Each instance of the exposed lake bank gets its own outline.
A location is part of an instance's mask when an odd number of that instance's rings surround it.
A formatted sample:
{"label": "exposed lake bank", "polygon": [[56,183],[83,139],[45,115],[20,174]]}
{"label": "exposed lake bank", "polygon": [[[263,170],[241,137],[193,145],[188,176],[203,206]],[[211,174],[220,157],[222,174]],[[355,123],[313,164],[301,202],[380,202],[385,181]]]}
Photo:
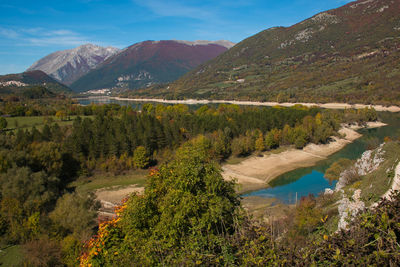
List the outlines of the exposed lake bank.
{"label": "exposed lake bank", "polygon": [[369,105],[365,104],[358,104],[336,103],[304,103],[300,102],[296,103],[290,103],[268,102],[247,101],[225,100],[197,100],[193,99],[181,100],[152,99],[146,98],[138,99],[132,98],[110,97],[112,99],[120,101],[150,102],[160,103],[175,104],[185,104],[189,105],[206,104],[231,104],[253,106],[275,106],[279,105],[280,106],[289,107],[297,105],[301,105],[310,107],[313,106],[317,106],[322,108],[333,109],[349,109],[351,108],[360,109],[368,107],[373,107],[377,111],[400,112],[400,107],[398,106]]}
{"label": "exposed lake bank", "polygon": [[[355,126],[343,126],[339,131],[342,137],[333,136],[332,141],[327,144],[309,144],[302,149],[289,148],[283,152],[275,154],[266,154],[262,157],[256,156],[252,156],[244,160],[238,164],[227,164],[223,165],[223,177],[228,180],[232,179],[236,179],[240,187],[239,191],[243,192],[266,188],[270,182],[279,176],[290,171],[300,168],[313,166],[318,162],[325,159],[332,154],[340,150],[350,143],[362,136],[361,134],[355,131],[361,127]],[[384,126],[387,124],[380,122],[369,122],[366,127],[373,128]]]}

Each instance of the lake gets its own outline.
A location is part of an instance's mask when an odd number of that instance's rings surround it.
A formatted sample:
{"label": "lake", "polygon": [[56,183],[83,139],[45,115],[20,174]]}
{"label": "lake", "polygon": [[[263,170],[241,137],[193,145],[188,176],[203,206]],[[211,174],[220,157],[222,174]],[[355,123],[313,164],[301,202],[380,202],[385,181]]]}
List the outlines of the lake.
{"label": "lake", "polygon": [[[366,149],[373,138],[381,143],[386,136],[392,137],[400,134],[400,114],[387,112],[379,112],[379,119],[388,124],[388,126],[372,129],[363,129],[359,131],[363,136],[345,147],[341,150],[333,154],[326,159],[319,162],[315,166],[304,168],[300,168],[282,175],[278,177],[270,183],[271,187],[251,192],[242,196],[258,196],[268,198],[276,198],[284,203],[291,204],[296,202],[296,193],[299,200],[301,197],[311,194],[317,195],[325,190],[325,188],[335,188],[336,181],[330,184],[323,176],[327,168],[334,162],[341,158],[355,159],[359,158]],[[81,105],[87,105],[91,103],[116,103],[122,105],[129,105],[135,108],[140,109],[143,104],[153,102],[140,102],[117,100],[107,97],[93,97],[77,99]],[[188,105],[192,109],[196,109],[202,105]]]}
{"label": "lake", "polygon": [[363,136],[345,147],[341,150],[333,154],[326,159],[319,162],[315,166],[304,168],[300,168],[282,175],[276,178],[270,183],[271,187],[251,192],[242,196],[256,196],[270,198],[276,198],[286,204],[292,204],[296,202],[296,192],[297,194],[297,199],[310,194],[318,195],[326,189],[324,188],[334,188],[336,183],[329,184],[328,180],[324,179],[324,174],[327,168],[334,162],[341,158],[355,159],[359,158],[364,151],[368,149],[368,145],[373,139],[382,143],[385,136],[392,137],[400,135],[400,114],[384,112],[380,112],[379,116],[382,121],[388,124],[388,126],[372,129],[363,129],[359,131]]}

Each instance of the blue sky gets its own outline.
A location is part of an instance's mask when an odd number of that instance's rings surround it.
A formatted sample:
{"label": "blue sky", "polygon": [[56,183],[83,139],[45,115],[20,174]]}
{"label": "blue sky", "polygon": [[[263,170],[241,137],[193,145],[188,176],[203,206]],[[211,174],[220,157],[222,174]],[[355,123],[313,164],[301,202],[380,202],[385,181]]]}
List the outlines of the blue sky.
{"label": "blue sky", "polygon": [[51,0],[47,1],[35,0],[0,0],[0,8],[2,16],[0,16],[0,74],[21,72],[27,69],[33,62],[50,53],[60,50],[73,48],[82,44],[89,43],[105,46],[113,46],[121,48],[146,40],[218,40],[222,39],[238,42],[265,29],[275,26],[289,26],[305,19],[319,12],[340,6],[351,1],[343,0],[325,0],[321,1],[309,0],[224,0],[216,1],[204,0],[200,1],[186,0],[118,0],[111,1],[95,0]]}

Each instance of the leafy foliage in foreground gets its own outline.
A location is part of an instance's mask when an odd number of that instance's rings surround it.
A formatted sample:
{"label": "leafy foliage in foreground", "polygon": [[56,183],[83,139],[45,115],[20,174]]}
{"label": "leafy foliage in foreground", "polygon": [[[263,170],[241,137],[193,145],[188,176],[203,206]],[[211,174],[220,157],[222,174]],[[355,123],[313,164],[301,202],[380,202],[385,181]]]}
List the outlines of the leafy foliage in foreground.
{"label": "leafy foliage in foreground", "polygon": [[239,200],[234,189],[234,183],[224,181],[216,164],[210,161],[204,146],[204,138],[200,137],[178,149],[175,160],[162,166],[152,175],[143,195],[134,195],[128,200],[120,218],[108,224],[101,226],[98,237],[89,246],[87,254],[83,255],[81,263],[98,266],[115,264],[122,265],[128,265],[133,262],[148,265],[166,264],[171,265],[196,263],[203,264],[220,262],[226,264],[233,263],[233,258],[218,256],[230,253],[230,244],[226,238],[234,233],[240,219],[238,212]]}
{"label": "leafy foliage in foreground", "polygon": [[293,219],[285,225],[282,221],[269,224],[257,223],[240,214],[237,200],[231,183],[223,181],[216,168],[201,156],[202,141],[200,137],[195,143],[186,144],[179,152],[175,161],[154,173],[144,195],[134,195],[126,202],[115,220],[101,225],[98,234],[87,246],[87,251],[81,256],[81,266],[103,266],[124,265],[134,262],[139,265],[149,266],[160,265],[197,265],[264,266],[268,265],[283,266],[371,265],[378,266],[397,266],[400,262],[400,217],[398,212],[400,208],[400,192],[393,192],[392,201],[382,200],[376,208],[363,211],[355,221],[351,222],[349,228],[336,233],[329,233],[325,225],[329,214],[324,214],[320,209],[314,196],[303,198],[293,214]]}

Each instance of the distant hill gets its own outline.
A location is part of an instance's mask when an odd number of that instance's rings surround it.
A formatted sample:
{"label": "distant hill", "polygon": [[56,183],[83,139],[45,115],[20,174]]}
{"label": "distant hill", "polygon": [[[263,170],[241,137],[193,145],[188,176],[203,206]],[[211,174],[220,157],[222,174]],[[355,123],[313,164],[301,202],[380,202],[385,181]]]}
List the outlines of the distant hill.
{"label": "distant hill", "polygon": [[62,83],[69,85],[105,61],[106,59],[120,51],[118,48],[110,47],[103,47],[91,44],[87,44],[71,49],[54,52],[48,55],[34,63],[27,71],[36,70],[41,70]]}
{"label": "distant hill", "polygon": [[34,71],[29,71],[17,74],[13,74],[3,75],[0,76],[0,94],[18,94],[26,92],[28,97],[31,93],[37,96],[37,94],[48,97],[61,93],[64,94],[71,94],[72,90],[63,84],[57,81],[42,71],[36,70]]}
{"label": "distant hill", "polygon": [[180,79],[166,86],[131,92],[137,96],[176,98],[217,99],[232,99],[270,101],[338,102],[400,104],[400,0],[359,0],[348,4],[339,8],[320,13],[291,27],[276,27],[261,32],[237,44],[229,50],[212,60],[198,67]]}
{"label": "distant hill", "polygon": [[113,88],[116,89],[133,89],[147,86],[158,83],[162,83],[174,81],[195,67],[215,57],[224,52],[235,44],[228,41],[218,41],[214,42],[206,41],[197,41],[193,42],[185,41],[177,41],[147,41],[135,44],[124,49],[119,53],[109,58],[98,67],[71,84],[71,88],[76,91],[85,91],[95,89]]}

